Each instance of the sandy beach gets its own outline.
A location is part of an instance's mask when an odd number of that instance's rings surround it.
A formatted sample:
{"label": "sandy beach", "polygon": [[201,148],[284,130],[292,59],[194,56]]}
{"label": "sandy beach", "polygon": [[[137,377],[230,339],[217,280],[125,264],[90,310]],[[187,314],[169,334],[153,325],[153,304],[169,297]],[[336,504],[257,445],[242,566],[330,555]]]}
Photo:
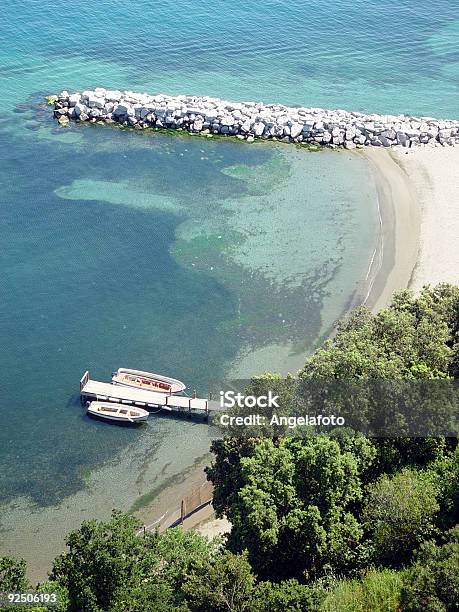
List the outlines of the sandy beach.
{"label": "sandy beach", "polygon": [[405,174],[410,184],[421,212],[418,258],[409,285],[417,291],[424,285],[445,282],[459,285],[459,147],[420,148],[394,151],[392,155]]}
{"label": "sandy beach", "polygon": [[412,149],[366,149],[360,152],[369,162],[377,185],[381,226],[380,242],[370,269],[367,298],[363,302],[375,312],[388,304],[394,291],[407,287],[418,290],[424,285],[445,282],[459,285],[459,249],[457,245],[459,233],[459,150],[454,147],[418,148]]}

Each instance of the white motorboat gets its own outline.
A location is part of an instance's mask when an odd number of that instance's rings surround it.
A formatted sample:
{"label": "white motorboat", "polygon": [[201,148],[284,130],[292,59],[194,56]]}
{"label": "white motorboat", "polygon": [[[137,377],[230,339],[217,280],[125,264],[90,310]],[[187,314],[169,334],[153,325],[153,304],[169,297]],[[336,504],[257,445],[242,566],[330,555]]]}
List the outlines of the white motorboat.
{"label": "white motorboat", "polygon": [[149,412],[146,410],[133,406],[108,402],[93,401],[87,405],[87,414],[108,420],[127,423],[135,423],[148,420]]}
{"label": "white motorboat", "polygon": [[171,394],[180,392],[186,389],[186,385],[182,382],[176,379],[153,373],[123,368],[119,368],[112,376],[112,384],[127,386],[158,392]]}

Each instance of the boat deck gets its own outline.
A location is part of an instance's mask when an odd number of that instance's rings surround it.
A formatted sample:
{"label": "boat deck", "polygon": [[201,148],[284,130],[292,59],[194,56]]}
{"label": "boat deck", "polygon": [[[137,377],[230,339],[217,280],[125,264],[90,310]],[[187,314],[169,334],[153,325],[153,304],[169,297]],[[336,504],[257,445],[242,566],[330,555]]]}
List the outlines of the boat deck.
{"label": "boat deck", "polygon": [[151,408],[161,408],[169,411],[190,412],[195,413],[208,414],[210,409],[208,399],[203,399],[184,396],[173,395],[132,387],[118,385],[114,385],[110,383],[91,380],[87,370],[80,381],[80,395],[82,399],[94,400],[119,403],[138,406],[146,409]]}

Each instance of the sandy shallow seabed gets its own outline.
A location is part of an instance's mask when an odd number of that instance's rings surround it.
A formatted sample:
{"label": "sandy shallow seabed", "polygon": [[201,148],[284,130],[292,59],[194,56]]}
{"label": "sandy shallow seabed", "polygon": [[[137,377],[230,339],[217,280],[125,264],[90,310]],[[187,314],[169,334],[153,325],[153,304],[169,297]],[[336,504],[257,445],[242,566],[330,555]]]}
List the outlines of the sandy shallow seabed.
{"label": "sandy shallow seabed", "polygon": [[[365,150],[355,152],[368,160],[371,172],[377,188],[378,200],[377,204],[380,217],[380,238],[368,270],[368,277],[365,281],[365,304],[373,310],[377,310],[387,305],[393,292],[408,286],[416,264],[419,248],[420,210],[415,191],[405,170],[389,152],[381,149]],[[204,463],[185,473],[183,480],[164,489],[156,499],[136,513],[139,519],[149,527],[162,522],[170,524],[171,518],[178,518],[177,501],[195,489],[197,485],[205,480],[203,469]],[[229,524],[224,520],[212,520],[212,514],[208,512],[201,524],[198,517],[189,524],[185,523],[184,528],[196,528],[207,535],[215,535],[229,530]],[[264,369],[269,361],[269,351],[266,356],[266,360],[259,366]]]}
{"label": "sandy shallow seabed", "polygon": [[427,148],[418,148],[407,151],[393,151],[394,158],[401,167],[409,180],[421,209],[420,242],[418,259],[409,285],[416,290],[420,289],[423,285],[444,282],[459,285],[459,147],[437,147],[433,149]]}
{"label": "sandy shallow seabed", "polygon": [[[373,277],[369,283],[365,304],[376,311],[388,304],[393,291],[409,286],[416,290],[427,284],[442,282],[459,283],[459,149],[451,147],[436,149],[421,148],[405,151],[370,149],[357,152],[368,158],[377,185],[381,223],[381,239],[369,272]],[[164,491],[156,511],[151,507],[140,513],[140,518],[151,519],[158,515],[167,499],[177,499],[188,485],[195,486],[197,481],[203,478],[202,466],[198,467],[193,475],[189,474],[174,495],[174,490]],[[216,534],[228,530],[228,526],[214,525],[210,521],[203,524],[201,531],[206,534],[206,525],[212,526],[208,533]]]}

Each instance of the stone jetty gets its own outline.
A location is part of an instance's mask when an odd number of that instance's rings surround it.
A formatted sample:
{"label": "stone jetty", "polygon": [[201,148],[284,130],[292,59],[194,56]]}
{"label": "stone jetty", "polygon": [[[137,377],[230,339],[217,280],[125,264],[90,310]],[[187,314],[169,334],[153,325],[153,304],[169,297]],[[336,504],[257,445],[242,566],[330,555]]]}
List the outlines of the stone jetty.
{"label": "stone jetty", "polygon": [[175,129],[203,135],[228,135],[251,141],[257,138],[299,143],[309,143],[331,147],[359,148],[365,146],[387,147],[444,146],[459,145],[459,121],[400,115],[367,114],[342,110],[329,110],[317,108],[290,107],[279,104],[266,104],[258,102],[231,102],[215,98],[184,95],[172,96],[161,94],[153,95],[128,91],[120,91],[97,88],[79,93],[71,93],[64,91],[47,99],[54,105],[54,115],[61,125],[67,125],[70,120],[97,123],[116,123],[136,129],[159,128]]}

